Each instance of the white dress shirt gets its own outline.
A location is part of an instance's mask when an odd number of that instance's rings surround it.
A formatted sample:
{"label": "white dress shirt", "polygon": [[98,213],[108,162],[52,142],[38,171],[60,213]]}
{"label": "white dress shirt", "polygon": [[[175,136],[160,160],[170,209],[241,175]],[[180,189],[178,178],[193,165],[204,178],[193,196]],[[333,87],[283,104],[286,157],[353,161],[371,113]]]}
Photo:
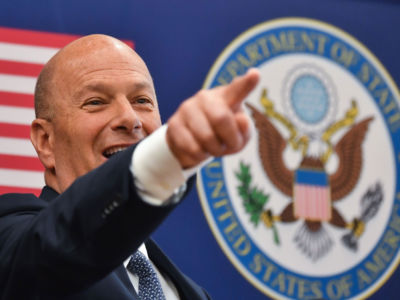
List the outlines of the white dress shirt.
{"label": "white dress shirt", "polygon": [[[143,244],[139,247],[139,251],[145,255],[152,265],[157,274],[159,280],[165,297],[168,300],[173,300],[180,299],[179,294],[174,284],[167,274],[162,274],[149,258],[147,252],[146,248],[144,244]],[[138,292],[139,279],[137,275],[132,273],[131,272],[127,270],[128,275],[131,282],[136,292],[137,290]],[[129,256],[124,262],[124,264],[125,268],[126,268],[129,262],[130,258]]]}
{"label": "white dress shirt", "polygon": [[[183,170],[169,148],[166,139],[166,135],[167,125],[163,125],[140,143],[133,153],[130,169],[135,178],[135,184],[143,200],[151,205],[160,206],[180,201],[182,193],[182,187],[184,187],[187,179],[196,173],[199,168],[209,160],[207,160],[199,165],[187,170]],[[179,294],[171,279],[166,274],[162,274],[152,262],[152,264],[158,276],[165,296],[167,300],[174,300],[179,299]],[[138,277],[134,274],[128,271],[129,277],[136,291],[138,291]],[[147,251],[143,243],[139,249],[148,259]],[[125,268],[130,260],[129,256],[124,263]],[[171,197],[175,194],[180,195],[177,197]]]}

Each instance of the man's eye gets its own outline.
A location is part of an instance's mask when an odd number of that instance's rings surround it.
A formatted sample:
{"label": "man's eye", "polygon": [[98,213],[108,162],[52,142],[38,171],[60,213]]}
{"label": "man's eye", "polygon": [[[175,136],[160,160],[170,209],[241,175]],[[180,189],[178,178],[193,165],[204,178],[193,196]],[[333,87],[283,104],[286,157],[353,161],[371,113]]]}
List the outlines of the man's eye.
{"label": "man's eye", "polygon": [[144,97],[140,97],[132,100],[132,105],[140,105],[138,106],[149,108],[154,106],[154,104],[151,98]]}
{"label": "man's eye", "polygon": [[151,105],[151,101],[149,99],[145,98],[139,98],[138,100],[137,98],[135,102],[139,104],[146,104],[150,103]]}
{"label": "man's eye", "polygon": [[90,105],[97,106],[102,104],[103,102],[101,100],[97,99],[92,99],[94,100],[91,100],[86,103],[86,105]]}

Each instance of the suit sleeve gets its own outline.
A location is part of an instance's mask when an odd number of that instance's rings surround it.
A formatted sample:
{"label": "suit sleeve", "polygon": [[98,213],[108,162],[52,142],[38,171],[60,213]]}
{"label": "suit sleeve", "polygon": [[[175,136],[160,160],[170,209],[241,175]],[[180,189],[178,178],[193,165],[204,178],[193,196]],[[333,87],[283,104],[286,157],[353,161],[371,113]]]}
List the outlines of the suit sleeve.
{"label": "suit sleeve", "polygon": [[[81,290],[99,280],[118,266],[128,256],[143,243],[175,206],[153,206],[143,201],[137,193],[129,166],[134,148],[134,145],[125,151],[112,157],[100,167],[79,178],[62,194],[47,204],[38,199],[34,205],[26,198],[18,208],[3,211],[0,221],[0,233],[2,269],[6,271],[7,276],[0,277],[0,291],[3,290],[3,299],[13,299],[13,288],[23,286],[28,296],[38,293],[54,296],[66,295]],[[3,203],[11,203],[13,199],[2,198]]]}

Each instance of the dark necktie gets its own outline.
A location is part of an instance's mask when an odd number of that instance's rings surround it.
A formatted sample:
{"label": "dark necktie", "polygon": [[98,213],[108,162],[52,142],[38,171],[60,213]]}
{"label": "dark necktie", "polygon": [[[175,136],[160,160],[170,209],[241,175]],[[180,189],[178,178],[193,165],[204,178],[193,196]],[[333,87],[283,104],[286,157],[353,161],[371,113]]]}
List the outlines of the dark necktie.
{"label": "dark necktie", "polygon": [[132,256],[127,266],[127,269],[134,274],[138,275],[139,281],[139,287],[138,296],[143,300],[165,300],[161,285],[156,273],[150,262],[140,251],[136,251]]}

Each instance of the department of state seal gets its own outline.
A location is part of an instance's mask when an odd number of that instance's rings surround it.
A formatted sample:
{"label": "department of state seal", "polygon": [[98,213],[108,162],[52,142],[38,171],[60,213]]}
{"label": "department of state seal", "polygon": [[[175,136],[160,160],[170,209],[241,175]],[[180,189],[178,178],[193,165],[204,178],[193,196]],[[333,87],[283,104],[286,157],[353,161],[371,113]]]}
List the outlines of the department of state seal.
{"label": "department of state seal", "polygon": [[291,18],[266,22],[248,30],[231,43],[219,57],[209,73],[204,86],[208,88],[227,83],[251,67],[257,67],[261,74],[261,82],[246,100],[245,108],[252,122],[252,138],[244,150],[238,154],[215,159],[198,172],[198,188],[204,212],[215,236],[226,255],[243,276],[262,292],[274,298],[291,299],[344,299],[366,297],[381,287],[398,265],[400,257],[400,95],[395,84],[379,61],[360,43],[339,29],[321,22],[307,19]]}

